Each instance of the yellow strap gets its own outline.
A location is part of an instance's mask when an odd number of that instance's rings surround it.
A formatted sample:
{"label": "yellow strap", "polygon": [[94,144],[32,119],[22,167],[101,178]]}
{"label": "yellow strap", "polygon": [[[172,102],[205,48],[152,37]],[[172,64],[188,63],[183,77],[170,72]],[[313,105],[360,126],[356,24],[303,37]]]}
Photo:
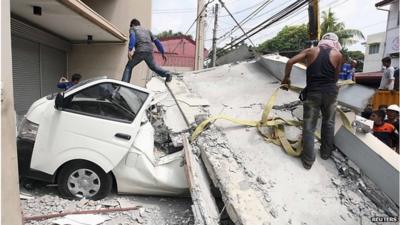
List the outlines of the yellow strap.
{"label": "yellow strap", "polygon": [[194,132],[192,133],[191,138],[192,141],[196,139],[197,137],[204,129],[209,123],[213,123],[215,121],[219,119],[227,120],[239,125],[249,126],[253,127],[257,126],[259,122],[258,121],[246,120],[237,119],[229,116],[223,115],[216,115],[218,116],[213,116],[207,119],[197,126]]}
{"label": "yellow strap", "polygon": [[[294,126],[301,126],[303,121],[291,120],[286,120],[282,118],[278,117],[272,119],[268,118],[273,106],[275,103],[280,86],[273,93],[267,102],[262,113],[262,117],[260,121],[250,120],[237,119],[229,116],[223,115],[212,116],[204,121],[199,125],[195,129],[191,136],[191,141],[195,140],[201,133],[209,123],[212,123],[219,119],[227,120],[233,123],[240,125],[246,126],[257,127],[258,132],[264,137],[265,141],[273,143],[277,145],[281,145],[287,154],[298,157],[302,153],[303,147],[301,141],[297,141],[292,146],[285,136],[284,127],[285,125]],[[351,129],[351,125],[349,120],[343,111],[339,108],[337,108],[338,112],[339,112],[344,125],[347,129]],[[354,84],[354,81],[348,80],[350,81],[343,81],[338,83],[339,86],[351,84]],[[301,92],[302,88],[294,86],[291,86],[290,89],[295,92]],[[315,136],[320,140],[321,136],[319,132],[315,132]],[[265,129],[261,128],[270,128],[270,132],[265,132]],[[297,148],[293,147],[297,144]]]}

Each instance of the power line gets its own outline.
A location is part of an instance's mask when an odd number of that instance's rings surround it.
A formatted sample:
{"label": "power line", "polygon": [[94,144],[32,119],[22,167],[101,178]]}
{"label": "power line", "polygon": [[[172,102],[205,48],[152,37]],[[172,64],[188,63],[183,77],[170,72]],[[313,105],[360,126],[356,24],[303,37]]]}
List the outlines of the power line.
{"label": "power line", "polygon": [[[261,17],[262,16],[268,13],[275,12],[276,12],[275,10],[281,7],[282,6],[283,6],[287,3],[291,1],[292,0],[288,0],[281,4],[277,7],[275,7],[268,11],[269,12],[264,13],[252,18],[254,20]],[[218,41],[220,42],[225,40],[229,37],[228,35],[233,33],[234,31],[232,32],[226,32],[225,34],[221,35]]]}
{"label": "power line", "polygon": [[222,49],[222,51],[226,50],[228,46],[229,47],[234,47],[238,45],[240,43],[251,37],[280,20],[288,16],[294,12],[304,7],[309,0],[298,0],[274,15],[253,28],[249,31],[239,37],[235,39],[229,44],[225,45]]}
{"label": "power line", "polygon": [[[240,14],[251,9],[256,7],[262,4],[263,4],[264,0],[261,1],[256,4],[244,9],[237,11],[232,13],[233,15]],[[228,14],[224,14],[226,15],[222,15],[218,16],[219,18],[223,17],[227,17],[231,16]]]}
{"label": "power line", "polygon": [[[270,3],[273,1],[271,0],[265,0],[264,3],[255,10],[242,20],[241,20],[239,24],[243,25],[249,21],[260,12]],[[217,39],[220,41],[222,41],[226,39],[230,33],[232,33],[236,31],[238,27],[236,24],[231,30],[227,32],[223,35],[222,35]]]}
{"label": "power line", "polygon": [[[334,0],[332,1],[331,1],[323,7],[324,8],[320,10],[322,11],[326,10],[328,8],[335,8],[347,2],[349,0],[339,1]],[[287,18],[287,20],[289,20],[306,11],[307,9],[306,7],[305,9],[298,12],[299,13],[294,14]],[[304,16],[299,19],[289,24],[288,26],[290,26],[301,21],[307,17],[308,16]],[[279,29],[281,27],[276,27],[284,21],[279,21],[279,22],[275,24],[275,27]],[[265,38],[265,36],[264,36],[254,39],[257,40],[258,40],[262,38]],[[277,29],[275,29],[270,32],[270,33],[274,33]]]}
{"label": "power line", "polygon": [[[242,31],[244,34],[245,35],[247,36],[247,32],[245,32],[243,28],[241,26],[237,21],[233,15],[231,13],[222,0],[219,0],[219,1],[221,4],[224,9],[225,7],[225,9],[233,20],[234,20],[237,25]],[[247,37],[247,38],[254,47],[255,47],[254,43],[251,41],[250,37]]]}
{"label": "power line", "polygon": [[[203,7],[193,22],[187,30],[184,35],[185,36],[187,35],[192,28],[193,26],[200,17],[209,4],[215,0],[209,0]],[[171,52],[175,52],[176,48],[182,43],[182,39],[180,43],[179,41]]]}

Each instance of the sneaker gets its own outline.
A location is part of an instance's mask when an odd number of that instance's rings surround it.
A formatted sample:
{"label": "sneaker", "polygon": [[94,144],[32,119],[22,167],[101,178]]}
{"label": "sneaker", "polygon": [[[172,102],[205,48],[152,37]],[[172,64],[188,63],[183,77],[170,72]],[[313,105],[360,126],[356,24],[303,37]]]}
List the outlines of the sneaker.
{"label": "sneaker", "polygon": [[172,76],[169,72],[166,77],[165,83],[166,82],[170,82],[172,80]]}

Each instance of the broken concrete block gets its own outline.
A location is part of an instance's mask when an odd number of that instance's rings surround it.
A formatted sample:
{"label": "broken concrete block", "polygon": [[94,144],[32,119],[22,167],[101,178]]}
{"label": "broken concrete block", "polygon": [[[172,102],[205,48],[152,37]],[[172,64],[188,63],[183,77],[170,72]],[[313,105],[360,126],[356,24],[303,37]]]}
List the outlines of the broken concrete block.
{"label": "broken concrete block", "polygon": [[374,136],[371,134],[360,134],[358,133],[354,134],[342,126],[335,136],[335,144],[350,160],[354,161],[365,174],[382,190],[395,202],[399,205],[399,188],[400,166],[400,159],[396,153]]}
{"label": "broken concrete block", "polygon": [[279,217],[278,216],[278,212],[274,209],[272,209],[269,211],[271,215],[275,218]]}
{"label": "broken concrete block", "polygon": [[258,183],[263,185],[267,183],[266,182],[262,177],[257,177],[256,180]]}

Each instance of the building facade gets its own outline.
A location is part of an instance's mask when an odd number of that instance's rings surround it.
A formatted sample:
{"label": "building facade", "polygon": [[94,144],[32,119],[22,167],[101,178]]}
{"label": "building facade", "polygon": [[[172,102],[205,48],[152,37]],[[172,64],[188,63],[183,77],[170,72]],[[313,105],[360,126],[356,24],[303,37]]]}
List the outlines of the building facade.
{"label": "building facade", "polygon": [[[189,36],[178,36],[174,37],[161,38],[160,40],[164,48],[166,57],[167,57],[167,61],[164,61],[160,52],[155,49],[154,53],[154,57],[157,64],[168,70],[176,72],[193,71],[195,66],[195,52],[196,42]],[[204,58],[208,57],[208,51],[204,48]]]}
{"label": "building facade", "polygon": [[366,46],[365,50],[364,59],[363,72],[372,72],[379,71],[382,69],[382,65],[381,60],[383,58],[385,46],[385,41],[386,35],[385,31],[380,33],[373,34],[367,36]]}
{"label": "building facade", "polygon": [[[56,84],[62,75],[70,77],[73,73],[79,73],[86,79],[101,76],[117,79],[121,79],[124,68],[127,61],[127,44],[130,19],[135,18],[139,19],[144,27],[151,28],[151,1],[129,0],[56,0],[51,1],[31,0],[12,0],[11,5],[11,23],[13,82],[15,109],[18,115],[24,115],[31,104],[39,98],[58,91]],[[132,83],[143,86],[148,69],[144,65],[140,65],[134,69]]]}
{"label": "building facade", "polygon": [[389,56],[392,58],[392,66],[399,67],[399,47],[400,43],[399,36],[399,27],[400,21],[399,4],[399,0],[382,0],[374,5],[378,8],[376,9],[388,11],[388,17],[387,22],[385,42],[385,46],[383,55],[384,57]]}

